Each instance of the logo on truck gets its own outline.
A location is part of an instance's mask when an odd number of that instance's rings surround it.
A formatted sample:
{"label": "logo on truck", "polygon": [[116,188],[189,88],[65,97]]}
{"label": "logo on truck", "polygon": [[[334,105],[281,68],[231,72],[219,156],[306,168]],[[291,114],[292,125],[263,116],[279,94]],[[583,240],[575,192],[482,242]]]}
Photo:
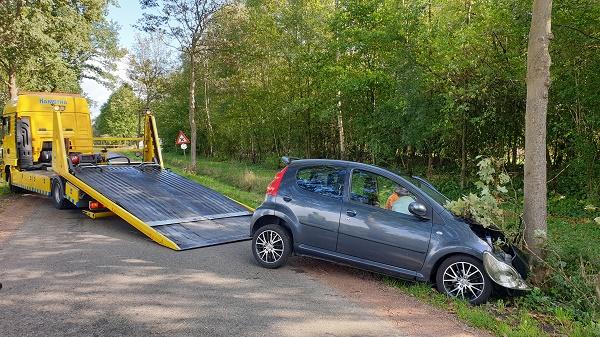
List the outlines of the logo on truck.
{"label": "logo on truck", "polygon": [[67,105],[68,103],[66,100],[62,99],[52,99],[40,98],[39,104],[61,105]]}

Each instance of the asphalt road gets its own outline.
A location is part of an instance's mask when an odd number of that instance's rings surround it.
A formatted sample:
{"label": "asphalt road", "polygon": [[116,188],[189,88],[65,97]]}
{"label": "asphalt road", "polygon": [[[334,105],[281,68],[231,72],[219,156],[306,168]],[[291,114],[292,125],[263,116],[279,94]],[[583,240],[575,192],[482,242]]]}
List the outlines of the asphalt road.
{"label": "asphalt road", "polygon": [[[0,294],[0,336],[149,336],[158,335],[181,336],[406,336],[395,325],[352,301],[313,277],[291,266],[276,270],[263,269],[256,265],[251,255],[249,241],[181,252],[176,252],[156,245],[120,219],[90,220],[76,210],[60,211],[54,209],[48,199],[25,195],[19,200],[20,206],[33,209],[18,230],[0,244],[0,280],[3,284]],[[4,210],[4,218],[20,211],[9,207]]]}

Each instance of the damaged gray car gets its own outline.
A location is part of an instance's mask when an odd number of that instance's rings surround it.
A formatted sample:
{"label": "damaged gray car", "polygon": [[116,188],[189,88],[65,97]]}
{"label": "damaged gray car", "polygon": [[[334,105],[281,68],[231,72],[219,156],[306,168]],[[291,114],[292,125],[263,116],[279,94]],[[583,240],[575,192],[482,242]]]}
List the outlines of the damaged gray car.
{"label": "damaged gray car", "polygon": [[444,207],[448,199],[423,178],[404,176],[375,166],[354,162],[316,159],[294,160],[284,158],[286,167],[278,173],[267,189],[265,200],[255,212],[251,223],[252,253],[259,264],[267,268],[277,268],[285,264],[291,254],[327,260],[405,279],[434,283],[440,292],[478,304],[487,301],[495,289],[528,290],[525,280],[528,267],[522,254],[515,246],[494,244],[505,240],[502,233],[491,228],[486,228],[457,217]]}

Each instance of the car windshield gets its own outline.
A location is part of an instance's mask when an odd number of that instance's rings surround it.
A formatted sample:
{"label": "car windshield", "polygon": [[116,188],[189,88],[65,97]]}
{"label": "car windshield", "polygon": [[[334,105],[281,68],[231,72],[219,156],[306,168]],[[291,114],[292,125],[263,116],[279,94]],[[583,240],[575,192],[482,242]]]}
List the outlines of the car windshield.
{"label": "car windshield", "polygon": [[424,179],[419,177],[413,177],[405,175],[400,175],[405,179],[417,187],[435,201],[444,207],[449,200],[449,199],[441,193],[434,188],[433,185]]}

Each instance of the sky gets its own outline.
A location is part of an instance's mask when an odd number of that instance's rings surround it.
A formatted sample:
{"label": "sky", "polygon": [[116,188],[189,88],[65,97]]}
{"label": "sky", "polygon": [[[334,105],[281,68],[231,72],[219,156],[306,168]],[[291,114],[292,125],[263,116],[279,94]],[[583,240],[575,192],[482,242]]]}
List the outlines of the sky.
{"label": "sky", "polygon": [[[119,0],[120,7],[112,6],[109,9],[109,19],[115,22],[120,26],[119,33],[119,43],[122,48],[130,49],[134,42],[135,36],[138,32],[133,26],[142,15],[142,11],[138,0]],[[84,79],[81,84],[84,94],[93,101],[91,109],[93,118],[98,115],[101,105],[107,101],[111,93],[109,89],[98,83],[88,79]],[[127,63],[125,58],[118,62],[117,66],[118,68],[116,73],[122,81],[126,79]]]}

